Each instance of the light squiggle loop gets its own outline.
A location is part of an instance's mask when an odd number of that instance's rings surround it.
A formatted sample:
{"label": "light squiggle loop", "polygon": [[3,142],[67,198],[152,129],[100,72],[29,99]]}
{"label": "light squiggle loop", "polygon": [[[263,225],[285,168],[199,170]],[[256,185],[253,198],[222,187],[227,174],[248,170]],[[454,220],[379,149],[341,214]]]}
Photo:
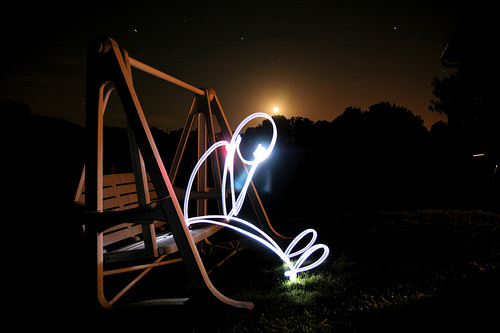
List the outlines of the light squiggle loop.
{"label": "light squiggle loop", "polygon": [[[223,226],[239,232],[259,242],[270,249],[286,263],[289,269],[284,275],[295,281],[298,273],[314,268],[321,264],[329,256],[329,249],[326,245],[320,244],[313,245],[317,238],[317,232],[313,229],[308,229],[299,234],[284,251],[280,247],[271,237],[251,223],[236,217],[240,211],[250,183],[258,165],[270,156],[277,139],[277,128],[272,118],[264,113],[255,113],[244,119],[236,129],[230,142],[220,141],[211,146],[202,156],[196,165],[192,173],[187,186],[183,210],[185,220],[188,226],[200,223],[206,223]],[[196,174],[209,155],[222,146],[226,148],[226,157],[223,170],[221,199],[223,211],[223,215],[210,215],[194,217],[188,217],[189,196]],[[254,160],[246,160],[242,155],[239,147],[241,142],[240,132],[249,121],[260,117],[266,118],[271,122],[273,129],[273,135],[269,146],[265,149],[260,143],[254,153]],[[235,155],[246,165],[250,167],[245,182],[237,197],[236,194],[234,176]],[[306,266],[302,266],[307,259],[318,250],[323,250],[322,256],[314,262]],[[298,251],[291,253],[300,241],[308,234],[312,235],[308,244]],[[231,210],[227,211],[225,192],[228,176],[230,188]],[[251,230],[251,232],[229,223],[231,222],[239,224]],[[289,259],[300,255],[299,259],[294,263]]]}

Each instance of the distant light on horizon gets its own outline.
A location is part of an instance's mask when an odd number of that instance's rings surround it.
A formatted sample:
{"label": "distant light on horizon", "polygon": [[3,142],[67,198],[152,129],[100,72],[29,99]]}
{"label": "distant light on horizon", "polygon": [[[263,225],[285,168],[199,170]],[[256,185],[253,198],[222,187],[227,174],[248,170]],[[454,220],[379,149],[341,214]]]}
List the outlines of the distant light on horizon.
{"label": "distant light on horizon", "polygon": [[273,109],[273,113],[276,114],[279,112],[279,108],[278,107],[274,107]]}

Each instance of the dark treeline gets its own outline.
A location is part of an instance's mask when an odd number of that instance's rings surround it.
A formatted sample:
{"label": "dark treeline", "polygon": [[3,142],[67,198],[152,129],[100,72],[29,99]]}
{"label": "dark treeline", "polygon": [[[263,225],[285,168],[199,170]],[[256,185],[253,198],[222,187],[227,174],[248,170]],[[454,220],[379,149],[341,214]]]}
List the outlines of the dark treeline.
{"label": "dark treeline", "polygon": [[[278,129],[278,141],[271,158],[262,164],[254,178],[268,211],[272,214],[301,213],[324,214],[341,210],[441,207],[464,207],[487,208],[494,207],[492,162],[483,157],[474,158],[454,138],[448,124],[439,121],[428,131],[421,118],[405,108],[388,102],[381,102],[364,111],[355,107],[349,107],[333,121],[312,121],[307,118],[274,116]],[[70,202],[74,196],[83,167],[84,128],[67,120],[32,114],[27,106],[13,101],[1,101],[0,108],[5,120],[2,131],[7,143],[13,177],[16,181],[16,197],[25,198],[35,191],[45,204],[57,206],[64,202]],[[125,128],[105,127],[104,163],[105,173],[131,172],[127,135]],[[167,133],[152,127],[152,132],[167,169],[171,164],[182,130]],[[257,144],[270,139],[270,124],[267,120],[257,126],[248,128],[243,135],[242,148],[251,152]],[[189,140],[186,152],[187,156],[179,177],[180,186],[186,181],[196,160],[196,140]]]}
{"label": "dark treeline", "polygon": [[[261,189],[267,189],[269,193],[263,196],[279,211],[291,211],[302,210],[324,214],[329,211],[344,210],[432,207],[473,207],[480,208],[495,207],[493,180],[494,162],[484,157],[473,157],[471,152],[464,147],[447,124],[438,121],[428,132],[421,118],[405,108],[388,102],[380,102],[363,111],[359,108],[349,107],[339,116],[332,121],[321,121],[313,122],[307,118],[274,116],[278,129],[278,142],[268,166],[270,171],[262,170],[256,181]],[[247,129],[243,140],[252,148],[261,137],[269,136],[270,124],[266,121],[256,127]]]}

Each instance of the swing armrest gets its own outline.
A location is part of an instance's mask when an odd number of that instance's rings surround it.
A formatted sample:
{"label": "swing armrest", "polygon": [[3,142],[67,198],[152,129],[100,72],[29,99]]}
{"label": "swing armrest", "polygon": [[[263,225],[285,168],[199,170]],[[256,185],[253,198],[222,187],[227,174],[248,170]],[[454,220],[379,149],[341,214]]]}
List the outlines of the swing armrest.
{"label": "swing armrest", "polygon": [[162,205],[165,200],[171,200],[170,196],[161,199],[149,204],[130,209],[117,211],[105,211],[101,212],[91,211],[82,211],[82,224],[96,226],[98,232],[106,230],[114,226],[124,223],[138,223],[146,225],[152,224],[155,221],[166,221],[166,217],[163,212]]}

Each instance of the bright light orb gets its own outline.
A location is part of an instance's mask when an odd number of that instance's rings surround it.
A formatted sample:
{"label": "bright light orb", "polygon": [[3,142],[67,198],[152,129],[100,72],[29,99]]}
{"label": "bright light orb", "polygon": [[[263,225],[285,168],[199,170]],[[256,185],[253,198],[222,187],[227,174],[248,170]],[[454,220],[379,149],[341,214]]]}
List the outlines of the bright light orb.
{"label": "bright light orb", "polygon": [[258,146],[254,152],[253,154],[256,160],[264,160],[267,156],[267,149],[265,148],[260,144],[258,144]]}
{"label": "bright light orb", "polygon": [[[284,251],[270,236],[253,224],[236,216],[240,211],[250,183],[258,165],[266,159],[271,154],[277,139],[277,128],[271,116],[265,113],[255,113],[244,119],[234,132],[230,142],[224,141],[216,142],[205,152],[196,165],[188,182],[183,210],[185,221],[188,226],[200,223],[206,223],[223,226],[241,233],[259,242],[271,250],[287,264],[289,270],[284,273],[292,282],[296,279],[298,273],[312,269],[324,262],[329,254],[329,247],[323,244],[315,244],[317,237],[317,232],[312,229],[305,230],[296,237]],[[209,155],[221,146],[226,148],[226,159],[224,164],[221,185],[221,189],[227,189],[228,182],[230,194],[231,208],[228,213],[226,201],[226,191],[222,191],[221,198],[223,214],[188,217],[188,211],[189,197],[196,174]],[[253,154],[255,159],[253,161],[244,159],[239,148],[242,139],[240,133],[248,122],[259,117],[263,117],[270,121],[273,129],[273,135],[268,147],[264,148],[260,143]],[[239,160],[249,168],[244,184],[237,195],[235,188],[234,171],[235,158]],[[303,265],[310,256],[318,250],[322,251],[321,257],[314,262],[304,266]],[[295,249],[298,243],[306,236],[311,237],[309,243],[298,250]],[[294,264],[290,259],[299,256]],[[273,110],[276,114],[278,110],[276,106]],[[233,224],[243,225],[243,229]]]}
{"label": "bright light orb", "polygon": [[274,107],[273,109],[273,113],[276,114],[277,114],[279,110],[278,107]]}

